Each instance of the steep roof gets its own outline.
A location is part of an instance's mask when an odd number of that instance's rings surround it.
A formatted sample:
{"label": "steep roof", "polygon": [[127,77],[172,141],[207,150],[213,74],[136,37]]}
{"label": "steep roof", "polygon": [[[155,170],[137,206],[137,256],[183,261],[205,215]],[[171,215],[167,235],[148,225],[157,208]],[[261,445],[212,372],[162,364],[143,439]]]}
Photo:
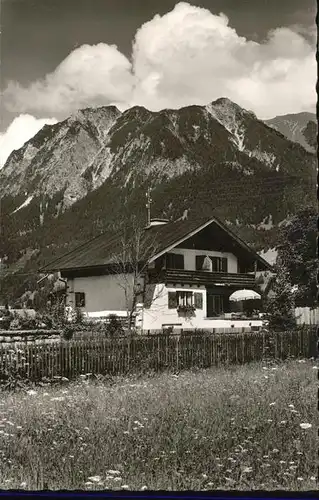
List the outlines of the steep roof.
{"label": "steep roof", "polygon": [[[167,252],[199,232],[206,227],[214,223],[231,237],[241,250],[248,254],[256,260],[267,269],[272,269],[271,265],[254,251],[247,244],[231,231],[215,217],[202,217],[204,218],[186,219],[182,219],[162,225],[155,225],[144,229],[142,235],[142,244],[146,250],[144,256],[150,262]],[[116,256],[121,255],[123,251],[122,235],[105,232],[76,248],[72,251],[53,261],[40,269],[41,272],[47,272],[79,269],[97,267],[101,267],[113,264],[117,262]]]}

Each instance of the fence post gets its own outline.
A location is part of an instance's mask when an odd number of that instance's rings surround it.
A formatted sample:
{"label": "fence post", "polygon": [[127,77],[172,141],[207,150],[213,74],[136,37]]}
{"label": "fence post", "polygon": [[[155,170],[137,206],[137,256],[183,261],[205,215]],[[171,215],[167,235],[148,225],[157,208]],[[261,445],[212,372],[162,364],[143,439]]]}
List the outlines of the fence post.
{"label": "fence post", "polygon": [[177,336],[176,341],[176,368],[178,372],[179,369],[179,336]]}

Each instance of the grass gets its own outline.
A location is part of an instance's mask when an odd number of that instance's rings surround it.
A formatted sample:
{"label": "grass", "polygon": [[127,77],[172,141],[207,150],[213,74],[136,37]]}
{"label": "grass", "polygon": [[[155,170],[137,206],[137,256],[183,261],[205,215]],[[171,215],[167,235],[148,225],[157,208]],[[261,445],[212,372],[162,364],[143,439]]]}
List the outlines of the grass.
{"label": "grass", "polygon": [[[17,393],[0,393],[0,488],[5,489],[111,489],[152,490],[273,489],[308,490],[317,488],[317,449],[316,370],[313,361],[288,361],[277,365],[269,366],[260,363],[234,367],[182,372],[178,375],[164,374],[130,378],[115,378],[106,383],[83,380],[58,387],[44,387]],[[299,424],[311,424],[305,430]]]}

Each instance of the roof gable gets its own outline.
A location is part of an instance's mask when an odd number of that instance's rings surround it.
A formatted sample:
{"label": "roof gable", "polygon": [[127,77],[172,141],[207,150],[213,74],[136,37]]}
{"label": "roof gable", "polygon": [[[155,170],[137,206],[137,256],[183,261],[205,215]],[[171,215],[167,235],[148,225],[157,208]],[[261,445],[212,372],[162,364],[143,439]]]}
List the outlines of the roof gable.
{"label": "roof gable", "polygon": [[[141,241],[145,249],[143,257],[151,262],[196,235],[211,225],[214,224],[234,242],[245,253],[256,260],[266,269],[272,269],[272,266],[247,245],[247,244],[231,231],[215,217],[197,219],[188,219],[180,220],[162,225],[153,226],[144,230],[143,229]],[[59,271],[108,266],[117,262],[117,256],[121,255],[123,248],[123,237],[121,234],[107,233],[103,233],[66,254],[45,266],[39,271]]]}

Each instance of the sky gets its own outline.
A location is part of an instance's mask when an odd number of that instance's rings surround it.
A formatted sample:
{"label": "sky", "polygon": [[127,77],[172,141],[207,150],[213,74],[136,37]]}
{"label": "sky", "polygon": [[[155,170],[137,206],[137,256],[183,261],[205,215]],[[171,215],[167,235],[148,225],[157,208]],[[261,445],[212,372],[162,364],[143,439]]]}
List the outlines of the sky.
{"label": "sky", "polygon": [[12,150],[20,147],[46,123],[54,123],[67,117],[80,108],[113,104],[124,110],[134,105],[141,105],[154,111],[165,108],[177,108],[193,104],[206,104],[220,97],[227,97],[246,109],[254,111],[259,118],[264,119],[283,114],[315,110],[316,96],[315,88],[317,73],[315,56],[316,36],[316,2],[312,0],[196,0],[189,2],[166,0],[2,0],[1,9],[2,34],[1,39],[1,58],[0,169]]}

